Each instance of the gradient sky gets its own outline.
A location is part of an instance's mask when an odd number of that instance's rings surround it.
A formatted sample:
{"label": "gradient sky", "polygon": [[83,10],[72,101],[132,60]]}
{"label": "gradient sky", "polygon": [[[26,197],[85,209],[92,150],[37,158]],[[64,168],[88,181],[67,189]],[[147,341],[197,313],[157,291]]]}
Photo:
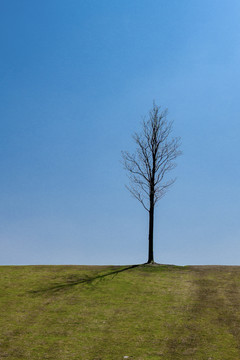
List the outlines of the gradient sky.
{"label": "gradient sky", "polygon": [[121,164],[121,150],[134,150],[131,133],[140,129],[142,117],[148,113],[153,101],[169,110],[168,120],[174,120],[174,134],[182,138],[183,156],[178,159],[178,167],[173,171],[178,180],[167,195],[158,204],[155,219],[155,260],[161,263],[184,264],[240,264],[240,160],[240,0],[69,0],[47,0],[37,1],[2,0],[0,6],[0,29],[1,45],[0,68],[0,167],[0,264],[128,264],[145,262],[147,258],[148,214],[123,186],[128,181]]}

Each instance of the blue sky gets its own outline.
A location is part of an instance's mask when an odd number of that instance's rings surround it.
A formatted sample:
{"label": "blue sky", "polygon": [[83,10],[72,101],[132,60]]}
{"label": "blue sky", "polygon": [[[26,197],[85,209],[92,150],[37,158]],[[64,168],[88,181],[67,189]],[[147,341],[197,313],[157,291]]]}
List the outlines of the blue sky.
{"label": "blue sky", "polygon": [[142,117],[148,113],[153,101],[169,110],[168,120],[174,120],[174,135],[181,136],[183,153],[174,172],[178,179],[174,186],[159,203],[155,217],[155,260],[162,263],[187,264],[240,264],[240,225],[239,221],[240,199],[240,169],[239,165],[240,111],[240,4],[238,0],[180,0],[81,0],[56,0],[36,2],[11,0],[2,0],[0,7],[0,36],[1,46],[0,69],[0,162],[1,166],[0,189],[0,264],[127,264],[145,262],[147,257],[148,214],[123,186],[128,181],[121,164],[121,150],[135,150],[130,134],[140,129]]}

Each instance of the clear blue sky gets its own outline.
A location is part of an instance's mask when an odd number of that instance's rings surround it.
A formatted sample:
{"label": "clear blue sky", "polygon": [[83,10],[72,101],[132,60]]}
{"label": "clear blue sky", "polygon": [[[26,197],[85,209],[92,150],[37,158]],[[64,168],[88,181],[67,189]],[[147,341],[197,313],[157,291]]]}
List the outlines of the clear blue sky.
{"label": "clear blue sky", "polygon": [[127,179],[121,164],[121,150],[133,150],[131,134],[140,128],[141,119],[152,106],[152,101],[169,109],[169,119],[174,121],[175,135],[182,137],[183,156],[179,159],[175,174],[179,180],[157,207],[155,219],[155,260],[162,263],[187,264],[240,264],[240,160],[240,0],[120,0],[53,0],[49,1],[3,0],[0,7],[0,28],[1,46],[0,69],[0,166],[0,264],[127,264],[145,262],[147,257],[148,214],[123,186]]}

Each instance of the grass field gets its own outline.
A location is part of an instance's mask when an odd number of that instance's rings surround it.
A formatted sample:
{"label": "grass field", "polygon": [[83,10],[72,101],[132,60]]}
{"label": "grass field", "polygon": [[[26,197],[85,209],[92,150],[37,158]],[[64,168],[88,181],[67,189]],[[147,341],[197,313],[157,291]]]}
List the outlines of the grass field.
{"label": "grass field", "polygon": [[0,269],[0,359],[23,360],[45,359],[64,360],[68,359],[99,360],[137,359],[146,360],[156,359],[229,360],[240,360],[240,267],[210,266],[196,266],[186,267],[164,266],[111,267],[77,266],[3,266]]}

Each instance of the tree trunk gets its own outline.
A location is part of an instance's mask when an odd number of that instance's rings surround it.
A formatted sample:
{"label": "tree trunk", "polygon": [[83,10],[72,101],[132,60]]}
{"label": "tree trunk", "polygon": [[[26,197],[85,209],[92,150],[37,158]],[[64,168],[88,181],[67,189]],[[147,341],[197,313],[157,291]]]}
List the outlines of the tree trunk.
{"label": "tree trunk", "polygon": [[153,234],[154,216],[154,197],[152,193],[150,196],[150,202],[149,219],[149,245],[148,262],[146,263],[154,263],[153,248]]}

